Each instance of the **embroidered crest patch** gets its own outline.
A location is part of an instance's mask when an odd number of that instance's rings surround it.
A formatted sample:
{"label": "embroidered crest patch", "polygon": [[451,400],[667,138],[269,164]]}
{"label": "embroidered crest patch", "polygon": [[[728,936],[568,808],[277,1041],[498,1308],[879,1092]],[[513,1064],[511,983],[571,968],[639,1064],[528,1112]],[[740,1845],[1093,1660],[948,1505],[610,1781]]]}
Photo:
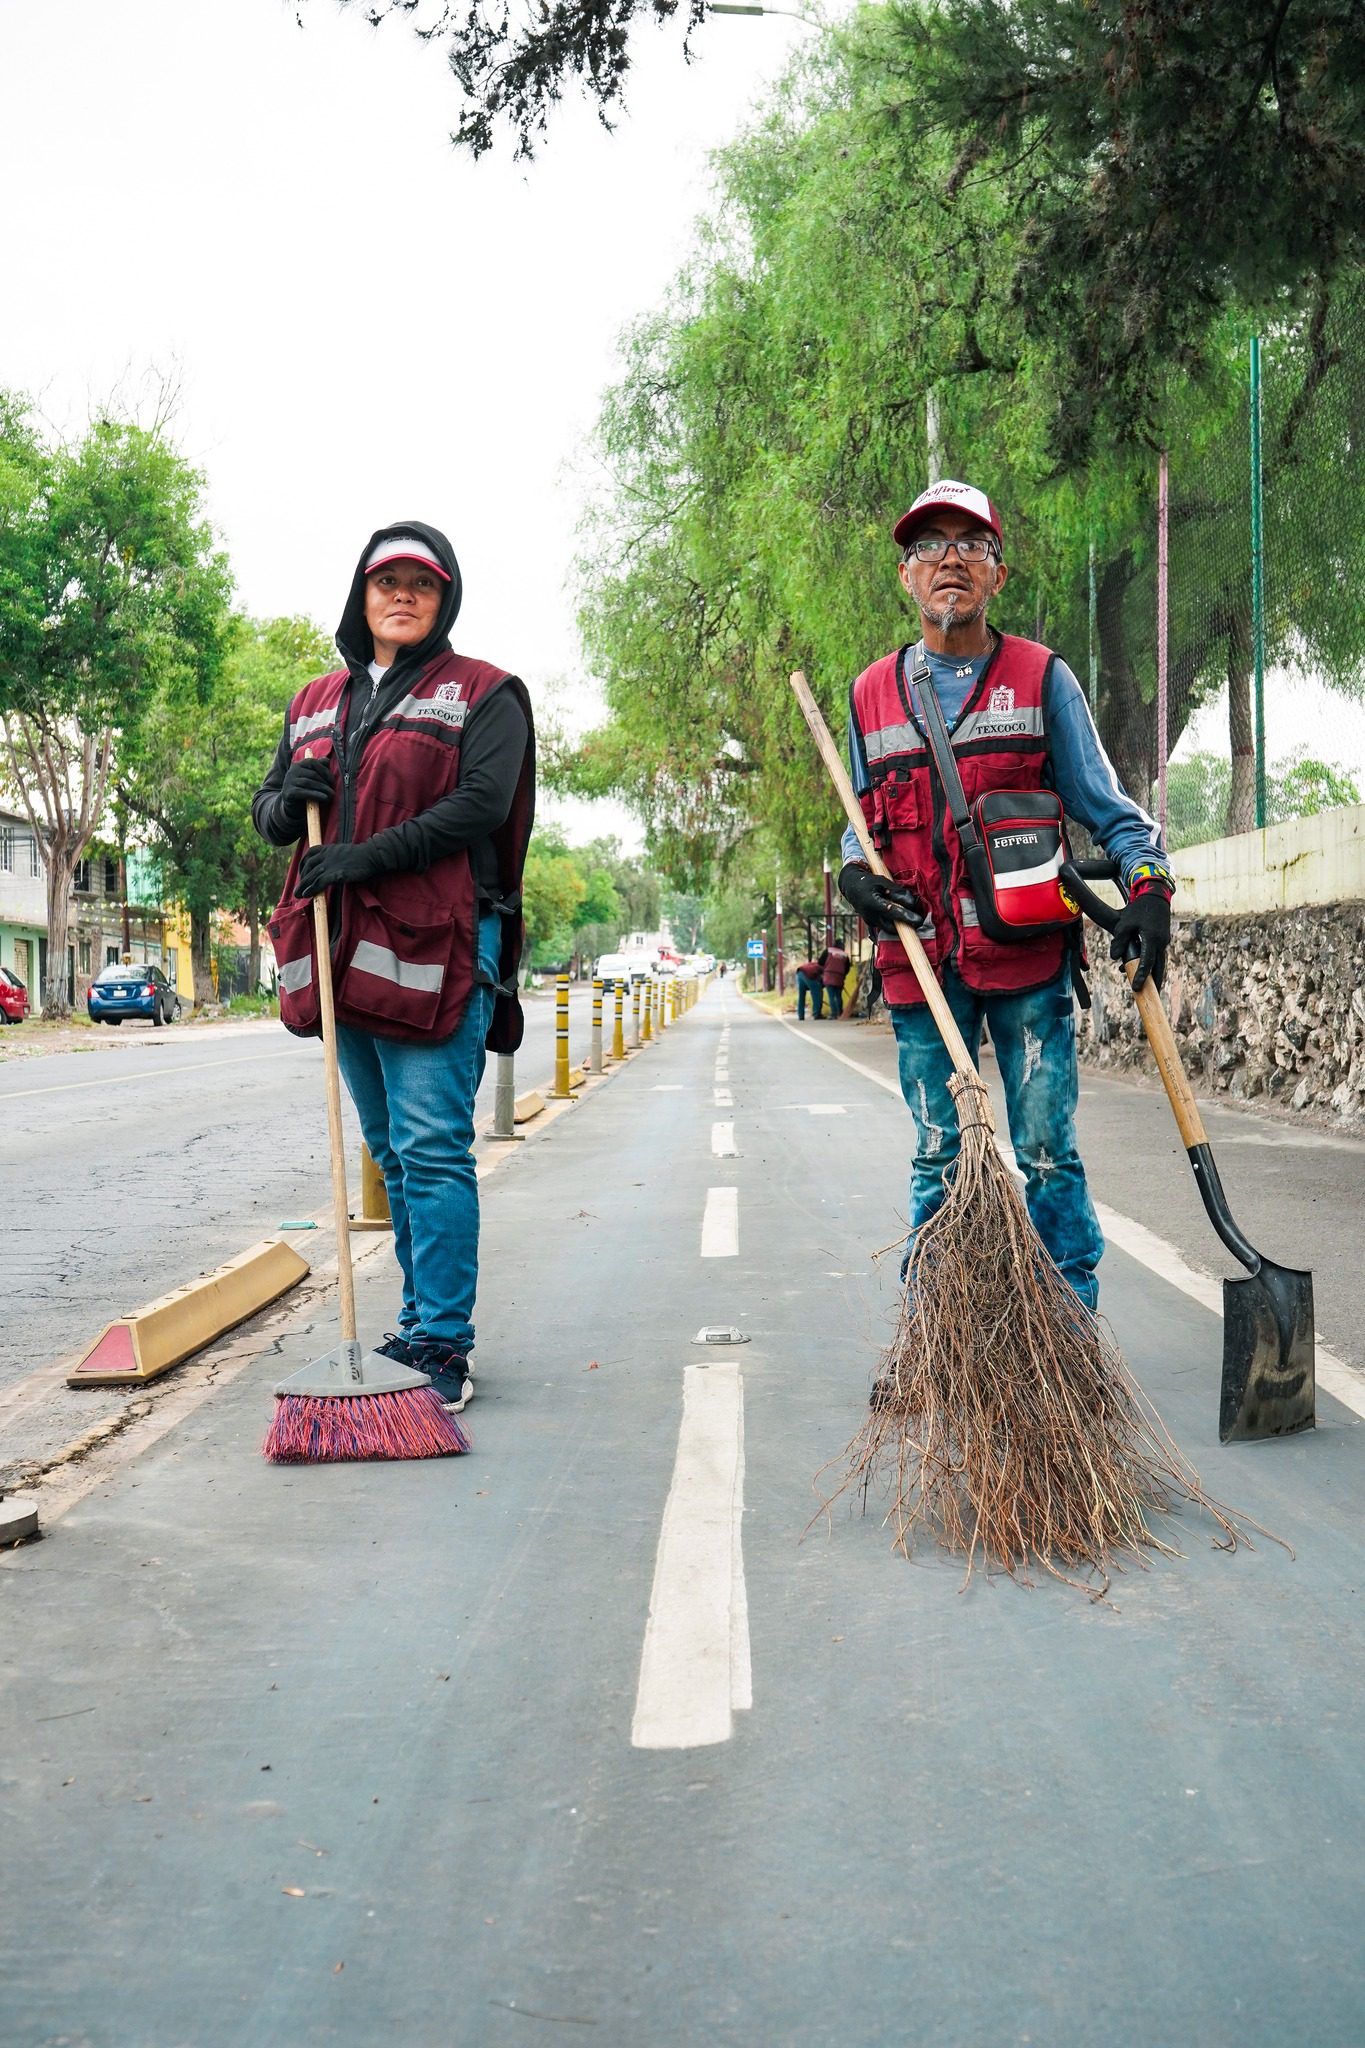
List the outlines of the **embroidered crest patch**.
{"label": "embroidered crest patch", "polygon": [[987,709],[990,714],[1014,712],[1015,707],[1014,689],[1006,685],[999,685],[992,690],[989,699]]}

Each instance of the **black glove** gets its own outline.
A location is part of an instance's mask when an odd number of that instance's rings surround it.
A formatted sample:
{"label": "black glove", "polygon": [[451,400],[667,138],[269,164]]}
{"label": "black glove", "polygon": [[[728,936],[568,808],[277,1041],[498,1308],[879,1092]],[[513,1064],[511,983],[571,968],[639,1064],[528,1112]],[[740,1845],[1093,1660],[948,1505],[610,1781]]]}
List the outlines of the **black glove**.
{"label": "black glove", "polygon": [[375,853],[373,840],[352,844],[332,844],[307,849],[302,856],[294,895],[300,898],[310,898],[339,883],[351,883],[368,879],[384,870],[385,862]]}
{"label": "black glove", "polygon": [[1162,986],[1171,934],[1170,900],[1160,888],[1149,888],[1130,898],[1119,914],[1111,941],[1110,958],[1121,963],[1134,956],[1134,941],[1138,944],[1138,968],[1131,985],[1135,993],[1142,988],[1150,975],[1158,990]]}
{"label": "black glove", "polygon": [[840,893],[874,933],[879,929],[890,930],[898,921],[919,929],[927,915],[927,906],[913,888],[876,874],[861,861],[848,861],[841,869],[837,880]]}
{"label": "black glove", "polygon": [[311,801],[318,803],[323,810],[334,800],[335,786],[332,774],[325,761],[306,758],[291,763],[285,774],[279,793],[279,804],[292,820],[297,821],[301,831],[306,823],[306,804]]}

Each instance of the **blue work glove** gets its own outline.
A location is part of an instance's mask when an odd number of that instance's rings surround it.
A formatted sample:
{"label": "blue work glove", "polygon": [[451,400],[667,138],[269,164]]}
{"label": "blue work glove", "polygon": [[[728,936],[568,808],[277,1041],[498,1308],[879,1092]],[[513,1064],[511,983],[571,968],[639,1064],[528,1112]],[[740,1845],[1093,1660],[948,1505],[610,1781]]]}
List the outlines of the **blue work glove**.
{"label": "blue work glove", "polygon": [[332,844],[308,849],[302,856],[294,895],[300,898],[310,898],[340,883],[352,883],[368,879],[385,870],[385,863],[374,851],[373,840],[355,844]]}
{"label": "blue work glove", "polygon": [[919,929],[927,915],[927,906],[913,888],[877,874],[863,862],[849,861],[840,869],[838,887],[843,897],[874,933],[879,930],[891,931],[898,921]]}
{"label": "blue work glove", "polygon": [[1138,968],[1131,985],[1135,993],[1142,988],[1150,976],[1159,990],[1162,986],[1171,934],[1170,898],[1160,886],[1149,886],[1131,896],[1120,912],[1112,935],[1110,957],[1121,964],[1131,957],[1137,944]]}

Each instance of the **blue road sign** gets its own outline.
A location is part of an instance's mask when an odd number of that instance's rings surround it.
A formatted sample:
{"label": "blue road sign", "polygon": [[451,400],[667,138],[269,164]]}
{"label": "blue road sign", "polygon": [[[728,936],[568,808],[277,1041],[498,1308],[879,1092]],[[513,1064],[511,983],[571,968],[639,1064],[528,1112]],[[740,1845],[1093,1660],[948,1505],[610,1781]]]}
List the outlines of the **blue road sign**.
{"label": "blue road sign", "polygon": [[747,953],[749,957],[761,958],[765,955],[766,949],[765,939],[761,938],[751,938],[747,943]]}

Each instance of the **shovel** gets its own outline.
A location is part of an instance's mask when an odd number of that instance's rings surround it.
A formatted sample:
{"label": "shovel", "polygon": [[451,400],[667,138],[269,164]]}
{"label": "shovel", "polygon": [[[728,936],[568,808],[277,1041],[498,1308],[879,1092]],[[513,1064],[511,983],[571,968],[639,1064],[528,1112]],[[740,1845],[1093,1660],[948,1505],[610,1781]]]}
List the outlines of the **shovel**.
{"label": "shovel", "polygon": [[[1196,1101],[1182,1067],[1174,1035],[1153,981],[1134,994],[1143,1026],[1177,1122],[1205,1210],[1218,1236],[1251,1277],[1224,1281],[1224,1345],[1219,1424],[1220,1442],[1255,1439],[1291,1433],[1315,1424],[1315,1363],[1312,1273],[1277,1265],[1255,1249],[1232,1218]],[[1112,935],[1119,911],[1087,887],[1087,879],[1118,881],[1117,867],[1107,860],[1066,861],[1061,868],[1061,883],[1094,921]],[[1132,957],[1123,964],[1130,983],[1137,968]]]}

